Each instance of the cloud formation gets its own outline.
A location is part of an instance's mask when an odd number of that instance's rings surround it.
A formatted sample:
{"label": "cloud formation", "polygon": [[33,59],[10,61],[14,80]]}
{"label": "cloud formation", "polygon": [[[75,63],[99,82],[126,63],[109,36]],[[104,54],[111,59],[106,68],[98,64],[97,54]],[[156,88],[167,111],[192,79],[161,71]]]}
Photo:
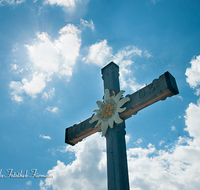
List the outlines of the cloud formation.
{"label": "cloud formation", "polygon": [[[95,64],[99,66],[100,67],[102,67],[111,61],[113,61],[120,66],[120,81],[121,87],[122,89],[129,88],[134,92],[144,86],[144,84],[139,84],[136,82],[136,78],[133,77],[133,74],[130,68],[133,63],[132,58],[134,56],[142,56],[142,50],[139,49],[135,46],[128,46],[119,50],[114,56],[113,54],[113,50],[111,46],[109,46],[107,40],[103,40],[94,44],[89,47],[88,54],[87,56],[83,58],[83,61],[88,64]],[[144,52],[144,56],[148,57]]]}
{"label": "cloud formation", "polygon": [[53,89],[49,90],[49,92],[44,92],[42,96],[43,99],[47,100],[48,99],[52,99],[53,95],[54,97],[55,88],[51,88]]}
{"label": "cloud formation", "polygon": [[89,1],[90,0],[44,0],[44,5],[47,4],[51,5],[51,6],[55,5],[60,7],[64,7],[63,8],[64,11],[69,13],[73,15],[74,18],[79,17],[79,16],[84,14],[87,11],[85,7]]}
{"label": "cloud formation", "polygon": [[45,110],[45,111],[49,111],[53,113],[59,112],[58,111],[58,107],[54,107],[48,106]]}
{"label": "cloud formation", "polygon": [[112,53],[112,47],[108,46],[107,41],[108,40],[105,40],[98,42],[94,44],[89,47],[89,52],[87,56],[87,57],[84,58],[84,61],[87,63],[92,63],[97,65],[101,67],[111,60],[113,56]]}
{"label": "cloud formation", "polygon": [[81,19],[80,18],[81,24],[85,27],[87,27],[91,28],[92,31],[94,31],[95,27],[94,28],[94,24],[92,20],[89,21],[91,22]]}
{"label": "cloud formation", "polygon": [[28,181],[26,182],[27,186],[31,186],[32,185],[32,181]]}
{"label": "cloud formation", "polygon": [[171,126],[171,131],[175,131],[176,129],[176,127],[175,126]]}
{"label": "cloud formation", "polygon": [[2,4],[2,6],[7,4],[11,5],[20,4],[26,1],[27,0],[0,0],[0,7]]}
{"label": "cloud formation", "polygon": [[55,189],[62,190],[71,189],[75,190],[79,189],[84,190],[94,190],[92,189],[105,190],[106,188],[106,166],[105,159],[106,155],[105,150],[105,139],[100,137],[100,133],[98,133],[91,136],[82,142],[73,147],[68,145],[64,151],[68,151],[75,154],[76,159],[70,164],[66,165],[62,162],[58,160],[57,165],[47,172],[48,174],[54,177],[45,179],[45,182],[40,182],[40,189],[47,189],[52,186]]}
{"label": "cloud formation", "polygon": [[[189,84],[191,88],[197,88],[200,84],[200,55],[195,57],[191,60],[190,65],[191,63],[191,67],[186,69],[186,71],[185,75],[187,76],[186,80]],[[199,95],[200,95],[200,89],[197,89],[196,94]]]}
{"label": "cloud formation", "polygon": [[50,75],[54,73],[58,73],[62,75],[71,76],[73,67],[76,61],[76,59],[79,55],[79,52],[81,44],[81,40],[80,36],[81,32],[78,28],[71,24],[68,24],[59,31],[60,37],[56,40],[53,43],[50,39],[50,36],[46,33],[37,33],[37,37],[40,41],[40,42],[31,46],[29,45],[26,46],[28,50],[30,58],[31,63],[32,62],[35,69],[46,73]]}
{"label": "cloud formation", "polygon": [[40,135],[38,136],[45,139],[51,139],[51,137],[50,136]]}
{"label": "cloud formation", "polygon": [[21,82],[11,81],[9,85],[10,89],[14,90],[11,92],[12,98],[14,100],[18,102],[22,102],[23,100],[21,96],[20,95],[24,92],[23,88],[23,84],[22,86]]}
{"label": "cloud formation", "polygon": [[[21,82],[17,81],[11,81],[9,85],[12,90],[14,90],[11,93],[13,101],[14,100],[18,102],[24,101],[22,95],[26,94],[34,98],[45,89],[47,83],[51,81],[51,76],[56,73],[59,77],[64,76],[69,80],[72,75],[74,66],[76,62],[77,57],[79,56],[79,52],[81,44],[81,40],[80,36],[81,32],[78,28],[71,24],[68,24],[59,31],[60,36],[56,41],[51,41],[50,37],[46,32],[41,33],[37,33],[37,41],[32,45],[25,45],[28,51],[29,58],[31,65],[31,69],[32,73],[29,74],[29,78],[23,78]],[[45,91],[42,97],[47,99],[53,95],[54,89],[53,92],[49,92],[49,96]],[[17,69],[16,63],[13,67]]]}
{"label": "cloud formation", "polygon": [[[79,55],[81,44],[81,30],[72,24],[68,24],[59,31],[60,36],[57,40],[52,41],[48,33],[44,32],[40,33],[41,32],[36,33],[37,38],[32,45],[25,45],[26,49],[28,50],[28,54],[30,63],[23,68],[18,66],[16,63],[11,65],[14,72],[23,76],[24,72],[29,72],[29,74],[23,77],[21,81],[11,81],[9,85],[11,90],[12,99],[18,102],[22,102],[25,94],[31,96],[32,98],[36,98],[38,94],[42,93],[42,98],[46,100],[52,98],[54,93],[55,89],[48,92],[44,91],[46,87],[51,80],[53,75],[61,77],[63,76],[69,81],[73,73],[74,66]],[[131,67],[134,63],[132,60],[133,56],[137,56],[142,57],[142,56],[149,57],[150,54],[147,55],[147,49],[143,52],[135,46],[129,46],[125,47],[120,50],[115,54],[113,54],[113,48],[109,46],[107,40],[97,42],[88,48],[88,53],[83,59],[84,62],[88,64],[95,64],[101,67],[108,63],[108,62],[113,61],[120,66],[120,78],[121,88],[125,89],[129,88],[133,92],[139,89],[145,85],[143,84],[138,84],[133,76],[133,71],[132,73]],[[81,26],[89,27],[94,31],[94,24],[92,20],[88,21],[81,19]]]}
{"label": "cloud formation", "polygon": [[78,1],[79,0],[47,0],[43,3],[47,4],[60,6],[69,7],[75,7],[75,6]]}
{"label": "cloud formation", "polygon": [[[172,148],[163,150],[157,150],[150,142],[146,149],[140,147],[136,148],[131,148],[127,150],[130,186],[132,190],[134,189],[143,190],[152,190],[159,189],[166,190],[170,189],[179,190],[187,190],[189,189],[198,190],[200,185],[200,173],[199,169],[200,161],[200,133],[198,129],[200,121],[199,114],[200,116],[200,99],[198,104],[191,103],[186,110],[185,119],[186,126],[185,130],[189,133],[190,137],[180,137],[174,142],[174,146]],[[48,171],[48,175],[52,175],[53,178],[46,179],[40,185],[41,190],[50,188],[51,187],[58,190],[70,189],[74,190],[79,189],[87,190],[94,189],[99,190],[106,189],[106,163],[105,142],[105,138],[102,138],[98,133],[91,136],[82,142],[77,144],[76,146],[67,146],[64,151],[74,153],[76,158],[71,164],[66,165],[58,160],[57,165]],[[164,142],[160,142],[161,145]]]}

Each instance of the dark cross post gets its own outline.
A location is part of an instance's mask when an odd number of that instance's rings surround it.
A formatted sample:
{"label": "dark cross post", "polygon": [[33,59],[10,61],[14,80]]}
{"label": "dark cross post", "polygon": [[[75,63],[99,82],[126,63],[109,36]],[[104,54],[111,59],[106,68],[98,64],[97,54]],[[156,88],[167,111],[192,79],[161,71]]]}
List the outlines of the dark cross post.
{"label": "dark cross post", "polygon": [[[114,126],[112,130],[109,126],[106,133],[106,137],[107,157],[107,169],[108,189],[111,190],[129,190],[129,179],[128,175],[127,158],[126,152],[125,133],[125,121],[124,121],[120,124],[118,124],[114,123]],[[110,92],[115,91],[116,93],[120,91],[119,78],[119,66],[111,62],[110,64],[106,66],[101,70],[102,72],[102,77],[104,81],[104,90],[109,88]]]}
{"label": "dark cross post", "polygon": [[[160,100],[164,100],[168,97],[170,97],[179,93],[174,77],[168,72],[166,72],[157,79],[153,80],[153,82],[136,92],[130,95],[125,96],[130,98],[130,101],[123,105],[127,109],[119,115],[124,121],[120,124],[115,124],[112,130],[109,126],[106,133],[107,159],[107,168],[108,186],[108,190],[129,190],[129,183],[127,163],[126,147],[125,138],[125,120],[135,114],[142,109]],[[101,126],[94,128],[96,122],[90,124],[89,122],[92,117],[91,117],[78,124],[73,125],[72,127],[66,128],[65,139],[65,143],[72,145],[74,145],[79,142],[84,138],[93,134],[101,131]],[[120,90],[119,79],[119,66],[112,62],[102,68],[102,77],[104,81],[104,89],[109,89],[111,94],[114,90],[116,95]]]}

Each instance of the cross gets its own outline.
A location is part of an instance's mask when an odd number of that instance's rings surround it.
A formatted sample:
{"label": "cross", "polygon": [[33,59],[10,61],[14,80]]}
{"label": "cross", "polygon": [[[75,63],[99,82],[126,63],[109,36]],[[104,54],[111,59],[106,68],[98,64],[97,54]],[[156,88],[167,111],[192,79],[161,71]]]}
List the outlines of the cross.
{"label": "cross", "polygon": [[[166,72],[158,78],[153,80],[151,84],[147,85],[133,94],[128,94],[126,97],[130,98],[130,101],[126,102],[123,107],[127,109],[118,115],[124,121],[119,124],[114,123],[113,128],[108,127],[105,135],[106,139],[107,159],[107,176],[108,190],[129,190],[129,179],[128,174],[127,159],[125,137],[126,132],[125,129],[125,120],[129,118],[133,115],[136,115],[138,111],[160,100],[164,100],[168,97],[170,97],[179,93],[176,83],[175,78],[168,72]],[[83,139],[97,132],[101,132],[101,125],[95,126],[98,122],[90,123],[91,120],[94,115],[91,116],[91,117],[80,123],[72,126],[66,129],[65,134],[65,142],[71,145],[75,145]],[[120,92],[119,77],[119,66],[113,62],[108,63],[101,71],[104,84],[104,90],[108,89],[111,95],[116,94]]]}

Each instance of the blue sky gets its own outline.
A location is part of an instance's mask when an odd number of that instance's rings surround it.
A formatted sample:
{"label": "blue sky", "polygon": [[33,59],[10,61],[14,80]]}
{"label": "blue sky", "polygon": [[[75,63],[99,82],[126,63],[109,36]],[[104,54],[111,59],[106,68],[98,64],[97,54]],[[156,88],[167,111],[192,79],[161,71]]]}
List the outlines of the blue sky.
{"label": "blue sky", "polygon": [[200,97],[200,3],[195,0],[139,0],[116,1],[94,0],[0,0],[0,116],[0,176],[9,174],[5,171],[12,168],[15,173],[27,171],[31,177],[30,169],[37,169],[37,174],[53,176],[53,178],[31,178],[17,179],[0,177],[0,189],[30,190],[34,189],[47,190],[51,189],[60,190],[94,190],[92,189],[103,190],[107,188],[106,175],[106,157],[105,138],[99,133],[93,135],[72,147],[64,143],[65,129],[88,118],[93,114],[93,110],[97,108],[96,101],[103,99],[103,82],[101,76],[101,68],[111,61],[113,61],[120,66],[120,81],[121,89],[125,91],[124,95],[133,93],[168,71],[176,78],[179,94],[164,101],[160,101],[142,110],[136,115],[126,120],[126,136],[130,186],[131,190],[148,190],[163,189],[186,190],[191,189],[196,190],[200,188],[200,129]]}

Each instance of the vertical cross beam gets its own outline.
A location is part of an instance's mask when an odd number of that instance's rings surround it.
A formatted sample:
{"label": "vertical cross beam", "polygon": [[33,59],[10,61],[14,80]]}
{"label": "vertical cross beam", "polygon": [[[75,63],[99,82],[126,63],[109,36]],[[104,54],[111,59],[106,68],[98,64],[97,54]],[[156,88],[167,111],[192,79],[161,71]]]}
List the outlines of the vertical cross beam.
{"label": "vertical cross beam", "polygon": [[[114,126],[112,130],[109,126],[108,128],[105,137],[106,135],[107,158],[107,176],[108,190],[129,190],[129,179],[128,175],[127,158],[126,150],[125,133],[126,135],[125,128],[125,121],[122,122],[124,123],[118,124],[114,123]],[[120,91],[119,78],[119,66],[112,62],[111,63],[107,65],[101,70],[104,83],[104,90],[107,89],[115,91],[116,93]]]}

